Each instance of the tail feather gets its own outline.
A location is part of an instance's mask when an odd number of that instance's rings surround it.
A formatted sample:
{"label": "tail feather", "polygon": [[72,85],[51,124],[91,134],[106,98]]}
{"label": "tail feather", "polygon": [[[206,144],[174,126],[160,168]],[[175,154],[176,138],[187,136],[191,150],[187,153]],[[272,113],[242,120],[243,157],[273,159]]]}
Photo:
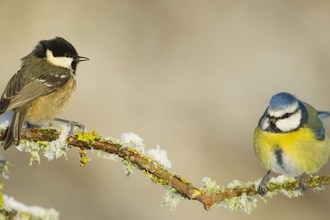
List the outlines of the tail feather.
{"label": "tail feather", "polygon": [[318,111],[317,110],[318,116],[321,120],[324,120],[330,116],[330,112],[322,111]]}
{"label": "tail feather", "polygon": [[22,114],[20,111],[14,110],[14,113],[12,119],[11,124],[8,130],[7,129],[7,134],[3,144],[5,150],[14,145],[16,146],[19,145],[21,136],[21,131],[24,120],[25,114]]}

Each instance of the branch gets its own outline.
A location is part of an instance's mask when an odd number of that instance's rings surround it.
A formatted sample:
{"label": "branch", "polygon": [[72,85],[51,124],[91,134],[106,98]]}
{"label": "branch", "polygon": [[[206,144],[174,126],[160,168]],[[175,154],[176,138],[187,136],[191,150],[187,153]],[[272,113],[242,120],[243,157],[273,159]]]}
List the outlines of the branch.
{"label": "branch", "polygon": [[[257,190],[262,179],[258,179],[244,183],[236,180],[231,183],[226,187],[221,187],[209,178],[205,177],[202,181],[202,188],[197,188],[190,182],[178,175],[170,172],[166,169],[168,167],[163,160],[158,158],[152,154],[144,152],[144,145],[137,135],[130,133],[126,136],[125,140],[120,140],[110,137],[104,137],[99,135],[94,131],[91,133],[78,133],[77,138],[68,134],[68,129],[62,128],[62,131],[49,128],[50,129],[31,129],[27,130],[23,129],[21,143],[18,149],[23,150],[30,149],[32,156],[31,160],[39,162],[38,157],[31,149],[43,150],[45,156],[49,158],[49,149],[55,154],[56,158],[65,154],[64,152],[67,146],[80,148],[80,161],[82,166],[86,165],[88,161],[86,154],[88,149],[110,154],[102,156],[109,158],[115,155],[121,158],[126,170],[127,175],[131,174],[135,167],[147,175],[148,175],[153,182],[163,185],[167,190],[165,200],[162,204],[167,205],[174,209],[177,204],[183,199],[196,200],[202,203],[205,210],[210,210],[213,205],[222,206],[230,210],[243,210],[249,214],[256,205],[257,196],[263,199],[273,196],[279,192],[291,198],[303,195],[300,191],[300,181],[289,177],[279,176],[270,180],[268,186],[268,192],[265,197],[259,196]],[[325,176],[321,177],[315,176],[307,179],[307,186],[317,191],[323,189],[323,185],[330,185],[330,176]],[[4,140],[6,133],[5,129],[0,132],[1,135],[0,140]],[[56,150],[52,149],[56,144],[60,143]],[[162,151],[158,147],[158,153]]]}
{"label": "branch", "polygon": [[1,201],[0,215],[1,219],[23,219],[44,220],[42,219],[52,220],[59,219],[59,213],[55,210],[51,208],[50,209],[46,209],[42,207],[36,206],[27,206],[17,201],[13,198],[6,195],[1,195],[0,201]]}

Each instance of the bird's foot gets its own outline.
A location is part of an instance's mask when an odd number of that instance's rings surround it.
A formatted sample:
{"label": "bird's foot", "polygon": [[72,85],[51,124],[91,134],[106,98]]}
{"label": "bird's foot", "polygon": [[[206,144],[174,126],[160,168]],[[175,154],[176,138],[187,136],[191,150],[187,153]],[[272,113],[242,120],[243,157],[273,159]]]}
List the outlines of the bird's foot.
{"label": "bird's foot", "polygon": [[268,188],[267,190],[267,186],[269,179],[268,177],[270,173],[270,169],[263,178],[259,186],[259,189],[258,190],[259,194],[263,196],[267,194]]}
{"label": "bird's foot", "polygon": [[76,138],[77,136],[75,134],[76,129],[74,128],[78,128],[80,132],[81,131],[83,132],[87,130],[85,130],[85,126],[82,124],[78,122],[73,121],[59,118],[56,118],[53,120],[65,123],[69,125],[70,127],[70,132],[69,130],[70,135]]}
{"label": "bird's foot", "polygon": [[306,193],[308,192],[307,181],[307,174],[305,172],[301,175],[300,184],[300,191]]}

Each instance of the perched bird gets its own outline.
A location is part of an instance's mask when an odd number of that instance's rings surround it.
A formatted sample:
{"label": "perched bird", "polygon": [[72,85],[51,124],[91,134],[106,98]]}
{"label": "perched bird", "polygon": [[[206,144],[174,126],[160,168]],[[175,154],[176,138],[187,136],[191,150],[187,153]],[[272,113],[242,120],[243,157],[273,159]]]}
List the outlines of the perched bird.
{"label": "perched bird", "polygon": [[270,101],[268,107],[261,118],[254,132],[254,148],[255,154],[263,166],[269,170],[263,178],[259,188],[259,193],[263,195],[267,193],[267,188],[268,176],[271,171],[288,176],[292,177],[301,175],[300,188],[303,192],[307,190],[306,179],[306,175],[316,172],[327,162],[330,151],[330,142],[329,138],[325,133],[325,126],[323,120],[330,116],[330,112],[324,112],[318,111],[308,104],[299,100],[289,93],[282,92],[273,96]]}
{"label": "perched bird", "polygon": [[1,97],[0,104],[0,115],[4,113],[13,110],[13,115],[12,120],[3,144],[5,150],[13,145],[19,145],[21,135],[21,131],[24,121],[29,125],[38,125],[54,119],[60,113],[66,108],[76,88],[76,67],[79,62],[89,60],[88,58],[79,56],[76,50],[71,43],[60,37],[49,40],[43,40],[38,43],[32,52],[23,58],[21,68],[9,81]]}

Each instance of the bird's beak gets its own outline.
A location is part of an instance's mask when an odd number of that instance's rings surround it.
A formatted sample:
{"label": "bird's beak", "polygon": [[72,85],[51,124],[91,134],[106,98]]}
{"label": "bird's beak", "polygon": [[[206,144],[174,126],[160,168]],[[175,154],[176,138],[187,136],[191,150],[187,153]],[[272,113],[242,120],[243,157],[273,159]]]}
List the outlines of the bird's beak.
{"label": "bird's beak", "polygon": [[272,124],[275,124],[277,120],[278,119],[274,117],[270,117],[269,120]]}
{"label": "bird's beak", "polygon": [[89,60],[89,58],[81,56],[76,57],[79,58],[77,60],[78,62],[87,61]]}

